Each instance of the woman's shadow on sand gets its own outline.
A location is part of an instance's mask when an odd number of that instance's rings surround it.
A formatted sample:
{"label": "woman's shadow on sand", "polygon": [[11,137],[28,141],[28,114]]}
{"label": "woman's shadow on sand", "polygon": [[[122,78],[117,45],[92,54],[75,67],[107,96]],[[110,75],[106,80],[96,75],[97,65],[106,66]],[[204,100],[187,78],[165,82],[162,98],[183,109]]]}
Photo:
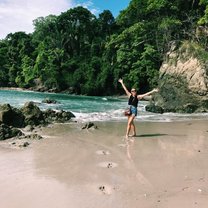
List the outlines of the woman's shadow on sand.
{"label": "woman's shadow on sand", "polygon": [[154,134],[142,134],[134,136],[135,137],[155,137],[166,136],[169,134],[156,133]]}

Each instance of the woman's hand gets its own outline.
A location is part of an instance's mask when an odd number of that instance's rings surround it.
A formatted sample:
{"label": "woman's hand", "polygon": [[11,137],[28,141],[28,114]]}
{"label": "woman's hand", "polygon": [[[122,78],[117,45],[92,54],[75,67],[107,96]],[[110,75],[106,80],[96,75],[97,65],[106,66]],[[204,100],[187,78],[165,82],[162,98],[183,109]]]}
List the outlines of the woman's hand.
{"label": "woman's hand", "polygon": [[120,82],[122,85],[123,81],[121,78],[117,81]]}
{"label": "woman's hand", "polygon": [[153,91],[154,92],[159,92],[159,89],[158,88],[154,88]]}

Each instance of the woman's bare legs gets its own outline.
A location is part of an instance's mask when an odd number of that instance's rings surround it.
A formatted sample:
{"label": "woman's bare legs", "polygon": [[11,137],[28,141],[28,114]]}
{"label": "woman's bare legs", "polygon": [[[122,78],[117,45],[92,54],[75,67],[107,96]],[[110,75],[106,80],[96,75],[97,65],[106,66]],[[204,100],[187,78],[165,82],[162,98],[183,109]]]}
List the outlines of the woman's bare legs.
{"label": "woman's bare legs", "polygon": [[131,128],[133,124],[133,133],[135,133],[135,126],[133,122],[133,121],[135,117],[134,115],[130,115],[129,117],[128,115],[128,120],[126,134],[126,138],[130,137],[129,136],[129,133],[131,129]]}
{"label": "woman's bare legs", "polygon": [[133,132],[132,136],[136,136],[136,130],[134,122],[134,119],[131,124],[131,129]]}

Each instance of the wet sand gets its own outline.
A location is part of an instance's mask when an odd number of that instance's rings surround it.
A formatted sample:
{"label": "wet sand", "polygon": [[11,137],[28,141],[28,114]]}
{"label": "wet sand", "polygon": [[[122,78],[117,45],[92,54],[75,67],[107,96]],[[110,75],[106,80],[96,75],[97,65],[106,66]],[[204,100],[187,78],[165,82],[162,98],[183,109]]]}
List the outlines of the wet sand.
{"label": "wet sand", "polygon": [[105,122],[95,123],[100,127],[96,130],[82,130],[78,124],[57,124],[52,127],[45,128],[40,132],[45,138],[24,149],[12,149],[6,148],[0,145],[0,185],[1,189],[0,200],[0,208],[7,208],[91,208],[172,208],[180,207],[183,208],[208,208],[208,121],[189,121],[187,122],[172,122],[168,123],[136,122],[138,136],[127,141],[124,139],[126,123],[112,122]]}

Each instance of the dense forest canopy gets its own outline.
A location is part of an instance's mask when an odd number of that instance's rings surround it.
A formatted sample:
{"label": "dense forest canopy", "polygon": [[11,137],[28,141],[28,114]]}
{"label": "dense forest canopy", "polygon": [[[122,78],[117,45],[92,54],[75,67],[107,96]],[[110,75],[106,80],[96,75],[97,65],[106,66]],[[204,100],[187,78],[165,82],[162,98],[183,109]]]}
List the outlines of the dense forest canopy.
{"label": "dense forest canopy", "polygon": [[208,0],[132,0],[127,8],[121,12],[119,16],[115,19],[109,10],[105,10],[97,17],[83,7],[77,7],[64,12],[58,16],[52,15],[45,17],[41,17],[34,20],[34,32],[30,34],[19,32],[8,34],[6,38],[0,41],[0,86],[5,87],[19,87],[46,90],[62,91],[66,90],[72,93],[91,95],[111,95],[122,91],[117,81],[121,76],[129,86],[133,86],[143,91],[147,90],[157,85],[158,73],[165,54],[167,53],[173,43],[179,46],[185,41],[193,42],[201,47],[206,51],[208,45],[207,41],[208,29]]}

